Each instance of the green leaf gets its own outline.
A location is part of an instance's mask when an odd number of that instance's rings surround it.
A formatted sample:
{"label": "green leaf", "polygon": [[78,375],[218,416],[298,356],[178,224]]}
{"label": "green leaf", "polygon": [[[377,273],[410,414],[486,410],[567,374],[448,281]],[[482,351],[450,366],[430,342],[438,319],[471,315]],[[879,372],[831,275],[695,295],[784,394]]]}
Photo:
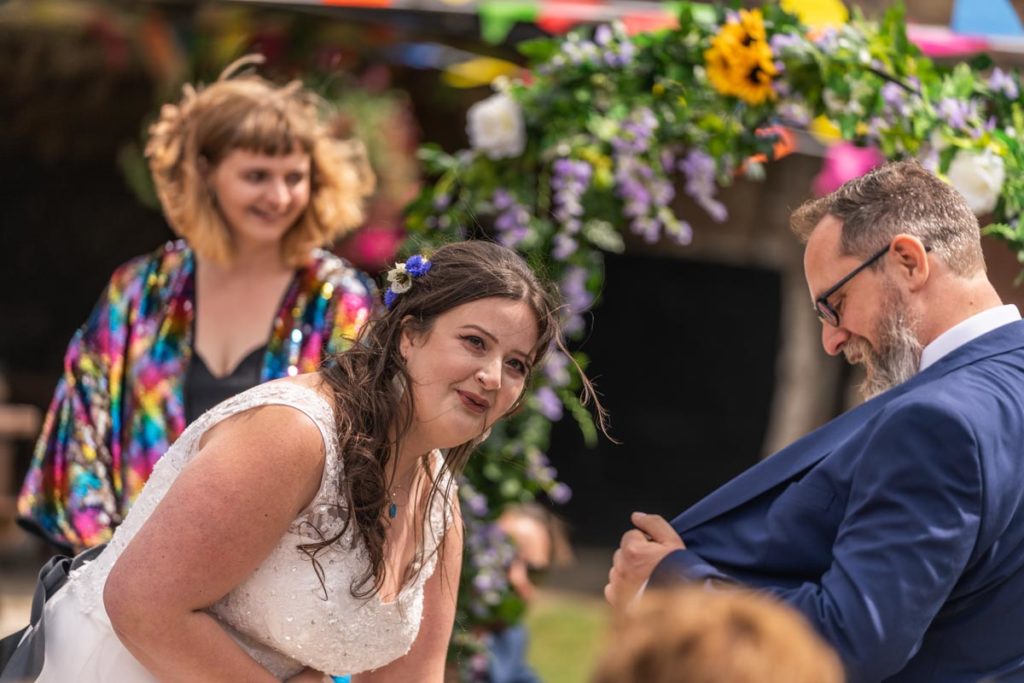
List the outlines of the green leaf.
{"label": "green leaf", "polygon": [[517,46],[517,51],[524,56],[528,58],[531,63],[536,64],[547,62],[559,52],[561,42],[550,38],[536,38],[520,42]]}

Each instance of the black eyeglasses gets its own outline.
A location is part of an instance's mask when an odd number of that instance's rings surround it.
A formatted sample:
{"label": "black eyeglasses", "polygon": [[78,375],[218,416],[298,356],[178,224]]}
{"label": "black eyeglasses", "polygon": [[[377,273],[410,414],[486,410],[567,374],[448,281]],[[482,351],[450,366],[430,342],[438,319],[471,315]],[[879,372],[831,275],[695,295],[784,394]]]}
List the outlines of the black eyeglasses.
{"label": "black eyeglasses", "polygon": [[[833,327],[838,327],[840,322],[839,313],[829,304],[828,299],[830,297],[859,273],[887,253],[891,247],[891,242],[863,262],[814,300],[814,306],[819,319]],[[931,252],[931,246],[925,246],[925,252]]]}
{"label": "black eyeglasses", "polygon": [[891,246],[891,242],[863,262],[815,299],[814,303],[817,315],[820,320],[834,327],[838,327],[840,319],[839,313],[828,303],[827,299],[863,270],[868,267],[888,252]]}

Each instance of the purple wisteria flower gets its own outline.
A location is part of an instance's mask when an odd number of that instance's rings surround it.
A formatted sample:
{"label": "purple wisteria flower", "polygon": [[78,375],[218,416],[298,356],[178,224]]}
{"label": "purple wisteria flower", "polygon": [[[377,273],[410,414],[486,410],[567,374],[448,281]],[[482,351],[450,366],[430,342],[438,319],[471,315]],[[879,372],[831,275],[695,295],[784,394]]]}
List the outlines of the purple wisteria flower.
{"label": "purple wisteria flower", "polygon": [[954,98],[943,98],[939,103],[937,108],[939,116],[954,130],[962,130],[967,129],[972,120],[976,120],[978,116],[978,103],[972,100],[962,100]]}
{"label": "purple wisteria flower", "polygon": [[548,492],[548,495],[551,500],[557,504],[565,504],[572,498],[572,491],[569,486],[561,482],[557,482]]}
{"label": "purple wisteria flower", "polygon": [[776,111],[781,121],[800,127],[808,125],[812,119],[810,110],[805,102],[797,98],[789,98],[781,101],[777,107]]}
{"label": "purple wisteria flower", "polygon": [[652,199],[648,184],[653,177],[653,170],[638,158],[631,156],[622,156],[617,159],[615,174],[616,186],[619,195],[624,201],[623,213],[630,218],[636,218],[648,215],[651,211]]}
{"label": "purple wisteria flower", "polygon": [[538,410],[544,417],[553,422],[558,421],[563,417],[563,406],[561,401],[551,388],[545,386],[539,388],[534,395],[534,400]]}
{"label": "purple wisteria flower", "polygon": [[554,162],[553,169],[552,187],[554,191],[554,216],[568,234],[575,234],[580,230],[581,224],[580,218],[584,212],[582,201],[583,196],[589,186],[593,171],[592,166],[586,161],[561,158]]}
{"label": "purple wisteria flower", "polygon": [[557,472],[554,468],[550,466],[550,462],[547,456],[539,450],[531,447],[527,449],[525,456],[526,464],[526,476],[531,479],[545,489],[550,488],[555,482],[555,477],[557,477]]}
{"label": "purple wisteria flower", "polygon": [[798,47],[804,43],[803,39],[793,34],[783,33],[776,33],[770,38],[769,43],[771,49],[774,54],[779,54],[787,50]]}
{"label": "purple wisteria flower", "polygon": [[520,204],[510,192],[503,188],[498,188],[491,197],[491,204],[497,212],[494,225],[498,241],[506,247],[513,248],[525,240],[530,234],[530,214],[524,205]]}
{"label": "purple wisteria flower", "polygon": [[568,310],[568,318],[563,327],[566,334],[570,336],[583,330],[585,325],[582,315],[593,304],[593,298],[586,287],[588,271],[580,266],[570,266],[558,285]]}
{"label": "purple wisteria flower", "polygon": [[570,383],[571,379],[568,369],[570,364],[570,360],[565,354],[558,350],[552,350],[545,359],[542,371],[545,377],[553,386],[558,387],[566,386]]}
{"label": "purple wisteria flower", "polygon": [[551,253],[553,258],[560,261],[564,261],[577,251],[578,247],[577,241],[566,234],[561,233],[554,236],[554,245]]}
{"label": "purple wisteria flower", "polygon": [[596,66],[603,65],[612,68],[623,68],[632,62],[635,54],[635,48],[630,38],[621,27],[614,28],[608,25],[599,25],[595,31],[593,41],[582,40],[577,36],[572,36],[562,43],[562,53],[567,61],[577,65],[586,63]]}
{"label": "purple wisteria flower", "polygon": [[714,198],[717,191],[715,159],[700,150],[691,150],[679,164],[679,170],[684,173],[686,180],[684,189],[697,203],[709,213],[713,220],[720,223],[726,220],[728,214],[725,206]]}
{"label": "purple wisteria flower", "polygon": [[466,527],[466,553],[472,566],[473,579],[471,583],[471,593],[468,607],[473,614],[482,618],[488,616],[492,607],[500,603],[502,596],[509,588],[507,577],[508,567],[515,555],[515,550],[505,535],[495,523],[483,521],[471,516],[466,516],[464,520]]}
{"label": "purple wisteria flower", "polygon": [[626,66],[632,62],[635,56],[635,47],[631,40],[627,38],[617,44],[618,49],[617,53],[609,51],[605,53],[605,61],[608,66],[613,67],[621,68]]}
{"label": "purple wisteria flower", "polygon": [[909,100],[909,94],[907,90],[897,83],[888,82],[881,88],[881,93],[885,108],[888,112],[902,116],[908,116],[911,112],[911,108]]}
{"label": "purple wisteria flower", "polygon": [[837,29],[833,27],[828,27],[818,33],[813,39],[814,44],[820,49],[827,53],[833,52],[839,47],[840,39],[840,35]]}
{"label": "purple wisteria flower", "polygon": [[490,512],[488,502],[486,497],[475,489],[469,482],[461,482],[459,489],[459,495],[467,510],[472,514],[478,517],[484,517]]}
{"label": "purple wisteria flower", "polygon": [[652,244],[658,241],[661,232],[662,224],[658,219],[647,216],[637,218],[631,222],[631,230],[636,234],[642,237],[647,243]]}
{"label": "purple wisteria flower", "polygon": [[568,62],[575,65],[588,64],[595,64],[601,59],[601,51],[597,44],[590,41],[578,39],[578,36],[572,35],[567,40],[562,43],[561,48],[562,53]]}
{"label": "purple wisteria flower", "polygon": [[503,188],[497,188],[492,196],[492,202],[495,208],[499,211],[504,211],[517,204],[516,203],[515,199],[509,191]]}
{"label": "purple wisteria flower", "polygon": [[640,154],[648,150],[653,135],[658,126],[658,120],[650,108],[642,107],[635,111],[622,125],[619,134],[611,140],[612,147],[618,154]]}
{"label": "purple wisteria flower", "polygon": [[451,195],[445,193],[436,194],[433,200],[433,206],[436,211],[443,211],[449,207],[451,202]]}
{"label": "purple wisteria flower", "polygon": [[992,72],[988,79],[987,84],[994,92],[1001,93],[1009,99],[1016,100],[1019,95],[1019,86],[1012,74],[1004,72],[1000,68],[996,67]]}

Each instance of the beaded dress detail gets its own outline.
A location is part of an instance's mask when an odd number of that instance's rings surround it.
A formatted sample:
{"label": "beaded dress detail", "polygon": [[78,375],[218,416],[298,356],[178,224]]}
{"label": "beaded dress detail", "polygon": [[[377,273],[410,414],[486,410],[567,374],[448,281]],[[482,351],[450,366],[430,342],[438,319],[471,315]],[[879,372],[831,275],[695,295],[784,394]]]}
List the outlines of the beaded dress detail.
{"label": "beaded dress detail", "polygon": [[[180,472],[196,454],[201,437],[210,428],[231,415],[265,405],[288,405],[306,414],[322,432],[326,455],[320,490],[263,563],[247,579],[209,609],[243,649],[275,675],[283,679],[309,666],[329,674],[352,674],[379,668],[407,653],[417,637],[423,610],[423,585],[435,570],[438,543],[445,533],[442,496],[435,497],[422,553],[423,566],[417,577],[405,585],[394,600],[386,603],[378,596],[362,599],[351,596],[352,580],[363,573],[368,563],[367,553],[350,528],[341,539],[315,556],[325,572],[322,586],[310,559],[296,546],[334,536],[344,527],[337,511],[345,505],[338,492],[338,478],[345,475],[339,458],[333,409],[317,391],[284,379],[256,386],[212,408],[189,427],[160,460],[127,517],[99,557],[72,574],[67,586],[81,611],[108,624],[102,601],[103,588],[113,564],[159,503]],[[433,453],[436,473],[440,464],[440,452]],[[449,483],[443,479],[441,491]]]}

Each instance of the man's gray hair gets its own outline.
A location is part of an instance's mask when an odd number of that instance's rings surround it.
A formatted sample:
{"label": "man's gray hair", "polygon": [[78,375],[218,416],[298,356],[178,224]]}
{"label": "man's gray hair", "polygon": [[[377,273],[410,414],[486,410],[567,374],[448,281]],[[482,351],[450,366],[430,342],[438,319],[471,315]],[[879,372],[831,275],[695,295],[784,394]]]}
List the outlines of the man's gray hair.
{"label": "man's gray hair", "polygon": [[899,234],[909,234],[918,238],[957,275],[968,276],[986,271],[980,240],[980,231],[977,219],[957,190],[913,161],[901,161],[887,164],[845,184],[827,196],[807,201],[793,212],[790,220],[793,231],[804,243],[826,214],[842,221],[841,248],[843,254],[866,258]]}

